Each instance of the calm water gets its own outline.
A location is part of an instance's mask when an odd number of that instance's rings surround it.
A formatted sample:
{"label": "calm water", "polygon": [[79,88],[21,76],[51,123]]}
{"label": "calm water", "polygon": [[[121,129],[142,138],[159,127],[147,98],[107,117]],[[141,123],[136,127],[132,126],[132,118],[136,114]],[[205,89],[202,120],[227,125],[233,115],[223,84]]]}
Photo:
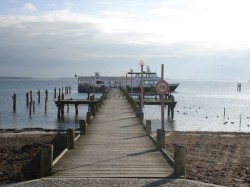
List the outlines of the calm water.
{"label": "calm water", "polygon": [[[181,81],[181,83],[174,94],[173,94],[178,103],[175,109],[175,120],[173,121],[166,119],[166,130],[189,131],[225,131],[250,132],[250,83],[242,83],[242,92],[237,92],[236,88],[237,82],[207,82]],[[86,106],[79,106],[79,116],[75,116],[75,111],[73,106],[70,107],[70,111],[68,114],[65,109],[65,118],[62,122],[57,120],[57,109],[54,103],[54,88],[59,88],[67,86],[72,86],[72,93],[64,98],[86,98],[87,94],[81,94],[77,93],[77,78],[70,79],[0,79],[0,129],[19,128],[45,128],[49,129],[64,128],[78,128],[78,119],[85,119],[87,108]],[[161,126],[160,106],[144,106],[145,119],[152,119],[153,131]],[[33,91],[33,99],[36,103],[35,111],[30,117],[28,108],[26,108],[26,92]],[[17,108],[16,113],[13,113],[12,104],[12,96],[15,91],[17,98]],[[49,96],[47,113],[45,113],[44,97],[46,88],[49,92]],[[37,92],[39,88],[41,92],[41,103],[38,105],[37,96]],[[224,118],[224,106],[226,109],[226,115]],[[240,121],[240,114],[241,116],[241,124]]]}

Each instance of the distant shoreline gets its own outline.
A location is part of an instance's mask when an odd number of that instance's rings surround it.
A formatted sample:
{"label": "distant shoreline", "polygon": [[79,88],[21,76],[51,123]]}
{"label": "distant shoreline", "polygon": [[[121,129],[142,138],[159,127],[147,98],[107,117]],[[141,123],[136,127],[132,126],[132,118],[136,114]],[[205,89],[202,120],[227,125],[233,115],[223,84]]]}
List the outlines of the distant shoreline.
{"label": "distant shoreline", "polygon": [[8,77],[0,76],[0,79],[33,79],[30,77]]}

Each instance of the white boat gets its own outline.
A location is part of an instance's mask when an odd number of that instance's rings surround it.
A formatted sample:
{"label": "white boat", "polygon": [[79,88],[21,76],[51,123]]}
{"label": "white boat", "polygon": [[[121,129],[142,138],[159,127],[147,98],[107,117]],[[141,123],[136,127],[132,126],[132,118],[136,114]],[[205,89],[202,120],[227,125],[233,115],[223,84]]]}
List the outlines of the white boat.
{"label": "white boat", "polygon": [[[78,92],[81,93],[85,93],[89,92],[94,93],[100,93],[104,92],[107,88],[114,87],[122,87],[127,88],[128,93],[129,92],[133,91],[133,93],[140,93],[141,89],[141,72],[127,72],[128,76],[126,78],[125,76],[119,77],[105,76],[101,76],[99,72],[95,72],[95,76],[78,76]],[[149,67],[147,67],[147,71],[143,73],[143,82],[144,92],[147,93],[155,94],[155,87],[158,82],[161,78],[157,76],[156,72],[151,72]],[[169,85],[170,92],[173,92],[178,87],[180,83],[170,82]]]}

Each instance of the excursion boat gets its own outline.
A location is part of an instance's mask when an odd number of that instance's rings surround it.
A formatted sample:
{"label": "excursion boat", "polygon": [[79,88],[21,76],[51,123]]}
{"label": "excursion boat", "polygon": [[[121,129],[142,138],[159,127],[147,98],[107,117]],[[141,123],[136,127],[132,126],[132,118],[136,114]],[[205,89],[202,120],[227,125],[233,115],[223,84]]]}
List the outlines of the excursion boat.
{"label": "excursion boat", "polygon": [[[95,72],[95,76],[78,76],[78,92],[81,93],[89,93],[87,92],[96,93],[103,93],[107,88],[116,87],[121,87],[119,86],[126,88],[128,92],[139,93],[141,92],[141,72],[128,72],[128,76],[126,77],[115,77],[101,76],[99,72]],[[155,93],[155,87],[161,78],[157,76],[156,72],[151,72],[149,67],[147,67],[147,71],[143,73],[143,84],[144,92],[145,94],[154,95]],[[173,82],[167,81],[169,85],[170,92],[174,92],[179,85],[180,83]]]}

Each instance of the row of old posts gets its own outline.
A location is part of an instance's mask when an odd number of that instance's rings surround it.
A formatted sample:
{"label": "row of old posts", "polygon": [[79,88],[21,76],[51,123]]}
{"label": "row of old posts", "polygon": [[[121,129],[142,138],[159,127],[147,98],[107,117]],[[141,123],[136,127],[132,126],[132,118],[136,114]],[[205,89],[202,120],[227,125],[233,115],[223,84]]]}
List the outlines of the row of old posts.
{"label": "row of old posts", "polygon": [[[168,153],[166,149],[166,139],[165,130],[161,129],[157,129],[156,138],[156,140],[152,133],[151,120],[146,120],[146,124],[144,124],[144,115],[137,103],[134,100],[122,87],[121,90],[125,96],[135,112],[140,124],[142,124],[147,135],[150,137],[161,152],[170,165],[174,168],[174,175],[182,177],[185,177],[186,173],[186,151],[184,146],[175,144],[174,153],[174,158],[172,158],[171,154]],[[174,108],[175,106],[174,97],[170,95],[169,100],[171,101],[168,105],[168,116],[171,116],[172,120],[174,117]]]}
{"label": "row of old posts", "polygon": [[[104,102],[105,101],[103,100],[107,98],[107,93],[106,91],[94,105],[90,106],[89,110],[87,113],[85,120],[79,120],[80,134],[76,134],[75,130],[71,128],[72,129],[67,129],[67,148],[63,151],[61,155],[59,155],[54,161],[53,158],[53,152],[54,148],[52,144],[42,145],[41,148],[41,153],[40,172],[40,176],[41,178],[47,176],[52,175],[52,168],[58,161],[66,151],[70,151],[75,148],[75,143],[80,136],[83,136],[87,134],[87,127],[91,125],[91,121],[96,114],[102,106]],[[96,97],[93,95],[89,97],[93,101]]]}
{"label": "row of old posts", "polygon": [[[35,100],[33,98],[33,91],[30,91],[26,92],[26,107],[29,108],[29,113],[30,117],[32,115],[32,111],[35,112]],[[44,105],[45,113],[47,113],[48,100],[49,96],[48,93],[49,93],[47,89],[46,88],[44,95]],[[16,112],[17,104],[17,96],[15,92],[14,93],[12,96],[13,104],[13,112]],[[68,94],[72,93],[71,92],[71,86],[66,86],[64,89],[62,86],[62,95],[65,88],[65,93]],[[39,88],[37,92],[36,91],[37,97],[37,101],[39,105],[41,102],[41,91]],[[54,92],[54,97],[56,98],[57,93],[57,89],[55,87]],[[59,87],[59,95],[61,89]]]}

